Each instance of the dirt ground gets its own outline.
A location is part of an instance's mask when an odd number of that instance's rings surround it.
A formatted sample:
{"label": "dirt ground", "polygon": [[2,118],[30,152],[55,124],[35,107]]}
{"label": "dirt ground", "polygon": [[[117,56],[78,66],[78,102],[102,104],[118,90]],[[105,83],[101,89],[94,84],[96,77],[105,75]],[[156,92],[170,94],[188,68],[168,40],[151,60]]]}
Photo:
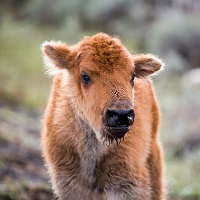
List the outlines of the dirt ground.
{"label": "dirt ground", "polygon": [[21,108],[16,109],[11,106],[5,104],[1,104],[0,107],[0,200],[45,200],[54,199],[49,182],[49,178],[41,156],[39,140],[40,124],[40,114],[35,112],[25,110]]}

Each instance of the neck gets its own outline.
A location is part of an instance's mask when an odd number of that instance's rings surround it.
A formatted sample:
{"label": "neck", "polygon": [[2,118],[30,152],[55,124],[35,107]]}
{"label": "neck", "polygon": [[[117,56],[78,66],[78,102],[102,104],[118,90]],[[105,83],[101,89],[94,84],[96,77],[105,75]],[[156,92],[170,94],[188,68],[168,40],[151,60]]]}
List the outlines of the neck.
{"label": "neck", "polygon": [[89,188],[94,189],[96,184],[96,171],[98,167],[100,161],[102,157],[106,147],[99,142],[97,138],[95,133],[90,126],[80,119],[80,124],[82,128],[82,131],[84,135],[83,139],[80,153],[81,163],[81,175],[84,181],[88,186]]}

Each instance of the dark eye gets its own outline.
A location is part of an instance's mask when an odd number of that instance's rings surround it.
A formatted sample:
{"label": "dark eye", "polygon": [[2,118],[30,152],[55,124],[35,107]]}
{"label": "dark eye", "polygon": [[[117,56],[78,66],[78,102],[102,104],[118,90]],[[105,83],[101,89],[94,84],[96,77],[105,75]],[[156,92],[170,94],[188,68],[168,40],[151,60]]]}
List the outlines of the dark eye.
{"label": "dark eye", "polygon": [[84,85],[88,85],[91,81],[91,80],[87,74],[83,73],[81,73],[81,80],[83,84]]}
{"label": "dark eye", "polygon": [[134,85],[134,81],[136,74],[135,76],[135,72],[132,76],[131,80],[131,84]]}

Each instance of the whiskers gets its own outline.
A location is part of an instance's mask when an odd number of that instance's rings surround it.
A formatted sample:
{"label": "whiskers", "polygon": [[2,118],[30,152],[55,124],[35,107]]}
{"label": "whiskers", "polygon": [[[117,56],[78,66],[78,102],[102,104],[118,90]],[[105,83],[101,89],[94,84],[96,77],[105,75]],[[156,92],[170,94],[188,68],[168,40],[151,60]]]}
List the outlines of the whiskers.
{"label": "whiskers", "polygon": [[109,135],[108,131],[106,127],[103,128],[103,133],[102,138],[105,138],[103,140],[103,144],[109,147],[110,146],[114,143],[112,142],[116,142],[117,146],[121,143],[124,142],[124,137],[126,136],[124,136],[120,138],[116,138],[109,136]]}

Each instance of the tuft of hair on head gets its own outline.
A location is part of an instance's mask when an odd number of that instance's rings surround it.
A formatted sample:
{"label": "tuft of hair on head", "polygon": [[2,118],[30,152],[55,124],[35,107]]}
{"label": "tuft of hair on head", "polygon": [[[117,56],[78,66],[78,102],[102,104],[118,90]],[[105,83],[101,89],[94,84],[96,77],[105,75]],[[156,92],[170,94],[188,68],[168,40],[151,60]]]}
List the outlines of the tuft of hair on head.
{"label": "tuft of hair on head", "polygon": [[134,64],[135,68],[135,71],[136,77],[140,78],[141,77],[145,77],[150,75],[154,75],[158,73],[160,71],[164,69],[164,64],[161,59],[157,58],[155,55],[149,54],[139,54],[134,56],[133,57]]}
{"label": "tuft of hair on head", "polygon": [[56,41],[49,41],[51,42],[45,41],[41,46],[41,51],[42,49],[44,63],[47,70],[46,73],[52,76],[60,72],[60,70],[66,69],[70,69],[72,66],[72,61],[74,57],[73,54],[70,49],[66,44],[59,41],[55,42]]}

